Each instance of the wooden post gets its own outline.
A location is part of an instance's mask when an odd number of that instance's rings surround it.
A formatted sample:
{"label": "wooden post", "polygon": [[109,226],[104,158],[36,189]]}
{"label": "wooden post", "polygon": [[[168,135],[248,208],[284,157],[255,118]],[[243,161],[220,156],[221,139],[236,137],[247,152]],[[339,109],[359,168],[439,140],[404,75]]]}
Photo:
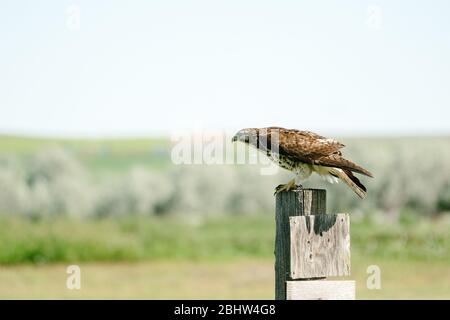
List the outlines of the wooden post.
{"label": "wooden post", "polygon": [[290,273],[291,256],[290,253],[291,249],[290,230],[290,222],[289,217],[294,216],[306,216],[326,213],[326,191],[318,189],[304,189],[300,186],[296,190],[285,192],[281,192],[276,195],[276,211],[275,215],[276,225],[275,250],[275,300],[286,300],[286,281],[291,280]]}
{"label": "wooden post", "polygon": [[350,299],[354,298],[354,281],[318,281],[330,276],[344,276],[350,274],[350,247],[349,214],[326,214],[326,191],[319,189],[304,189],[299,186],[296,190],[278,193],[276,197],[276,219],[275,256],[275,299],[279,300],[294,299]]}
{"label": "wooden post", "polygon": [[355,300],[355,281],[329,281],[317,280],[315,281],[287,281],[287,300]]}

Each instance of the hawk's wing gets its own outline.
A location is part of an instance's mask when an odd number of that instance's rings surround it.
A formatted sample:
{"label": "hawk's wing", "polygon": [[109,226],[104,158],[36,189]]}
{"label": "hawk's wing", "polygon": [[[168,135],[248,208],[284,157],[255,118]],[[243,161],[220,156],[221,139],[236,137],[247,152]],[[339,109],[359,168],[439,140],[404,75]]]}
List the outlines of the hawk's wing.
{"label": "hawk's wing", "polygon": [[304,131],[288,129],[279,130],[279,139],[280,153],[282,149],[287,155],[301,159],[305,157],[311,159],[315,159],[333,154],[340,154],[340,150],[345,145],[333,139],[331,139],[321,136],[309,131]]}
{"label": "hawk's wing", "polygon": [[[279,138],[279,153],[301,162],[318,165],[340,168],[360,173],[372,177],[372,174],[368,171],[354,163],[342,157],[340,149],[344,147],[345,145],[335,140],[321,136],[309,131],[303,131],[292,129],[274,128],[269,128],[270,135],[272,138],[276,136],[272,135],[278,131]],[[270,129],[276,130],[272,132]]]}

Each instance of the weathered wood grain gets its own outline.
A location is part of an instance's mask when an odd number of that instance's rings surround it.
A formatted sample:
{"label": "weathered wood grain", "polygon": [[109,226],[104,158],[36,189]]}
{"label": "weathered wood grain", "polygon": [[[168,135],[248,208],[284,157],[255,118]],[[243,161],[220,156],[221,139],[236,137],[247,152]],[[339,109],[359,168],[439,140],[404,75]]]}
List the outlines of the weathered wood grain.
{"label": "weathered wood grain", "polygon": [[326,194],[325,190],[315,189],[303,189],[303,215],[307,216],[310,215],[322,214],[326,214]]}
{"label": "weathered wood grain", "polygon": [[287,300],[355,300],[355,281],[339,281],[317,280],[313,280],[309,281],[287,281]]}
{"label": "weathered wood grain", "polygon": [[290,250],[291,245],[290,234],[290,226],[289,217],[294,216],[326,214],[326,191],[318,189],[304,189],[299,186],[296,190],[285,192],[281,192],[276,195],[276,211],[275,215],[276,225],[275,250],[275,300],[286,300],[286,281],[290,279]]}
{"label": "weathered wood grain", "polygon": [[329,214],[325,215],[295,216],[289,217],[290,223],[290,279],[306,279],[333,276],[343,276],[350,275],[350,241],[349,218],[349,214]]}

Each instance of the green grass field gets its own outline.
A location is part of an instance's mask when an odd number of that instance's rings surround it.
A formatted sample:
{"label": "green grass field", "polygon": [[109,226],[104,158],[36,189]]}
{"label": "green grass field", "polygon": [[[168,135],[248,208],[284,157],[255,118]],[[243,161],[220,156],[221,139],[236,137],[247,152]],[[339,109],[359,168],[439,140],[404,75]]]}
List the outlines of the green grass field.
{"label": "green grass field", "polygon": [[[159,219],[116,219],[72,221],[65,219],[31,221],[19,219],[1,220],[0,230],[0,298],[44,298],[79,299],[83,298],[186,299],[273,299],[273,260],[274,226],[272,217],[265,216],[241,217],[230,217],[213,218],[192,222],[174,217]],[[357,280],[357,298],[362,299],[450,299],[450,274],[448,221],[416,220],[393,225],[362,221],[352,224],[352,279]],[[67,265],[76,264],[81,267],[82,290],[70,290],[65,287]],[[381,270],[382,290],[370,290],[366,288],[367,270],[368,265],[378,265]]]}
{"label": "green grass field", "polygon": [[[139,263],[81,263],[81,290],[69,290],[66,286],[66,264],[7,266],[0,267],[0,299],[170,299],[274,299],[273,259],[240,259],[233,261],[199,261],[195,262],[183,261],[163,261]],[[440,262],[424,262],[388,261],[367,257],[352,258],[352,276],[346,279],[355,279],[357,286],[357,299],[450,299],[450,270],[447,264]],[[381,270],[381,289],[368,290],[366,286],[367,266],[377,264]]]}
{"label": "green grass field", "polygon": [[[28,219],[0,219],[0,264],[41,263],[53,263],[64,262],[75,263],[97,261],[127,261],[184,260],[228,261],[241,258],[272,258],[273,252],[275,225],[273,217],[265,215],[241,216],[236,215],[190,220],[176,216],[161,218],[132,217],[121,219],[83,219],[79,220],[50,218],[33,221]],[[450,245],[449,220],[444,218],[434,220],[418,219],[396,224],[377,223],[368,219],[353,222],[351,230],[352,252],[354,256],[369,256],[387,260],[444,262],[450,265]]]}

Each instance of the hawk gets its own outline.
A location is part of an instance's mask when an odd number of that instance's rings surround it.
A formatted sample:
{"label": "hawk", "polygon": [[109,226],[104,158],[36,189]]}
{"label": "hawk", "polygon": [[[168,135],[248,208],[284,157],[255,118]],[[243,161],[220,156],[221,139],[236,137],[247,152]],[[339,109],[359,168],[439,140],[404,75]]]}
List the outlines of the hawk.
{"label": "hawk", "polygon": [[341,179],[346,184],[362,199],[366,196],[367,189],[353,173],[357,173],[372,177],[374,176],[367,170],[351,161],[343,158],[341,150],[345,145],[335,140],[324,137],[309,131],[302,131],[294,129],[287,129],[279,127],[269,127],[265,128],[249,128],[243,129],[237,132],[232,139],[233,142],[240,141],[254,147],[263,152],[273,161],[283,168],[293,172],[296,177],[286,184],[277,187],[275,194],[284,191],[295,189],[297,184],[306,179],[314,172],[318,174],[331,183],[336,183]]}

